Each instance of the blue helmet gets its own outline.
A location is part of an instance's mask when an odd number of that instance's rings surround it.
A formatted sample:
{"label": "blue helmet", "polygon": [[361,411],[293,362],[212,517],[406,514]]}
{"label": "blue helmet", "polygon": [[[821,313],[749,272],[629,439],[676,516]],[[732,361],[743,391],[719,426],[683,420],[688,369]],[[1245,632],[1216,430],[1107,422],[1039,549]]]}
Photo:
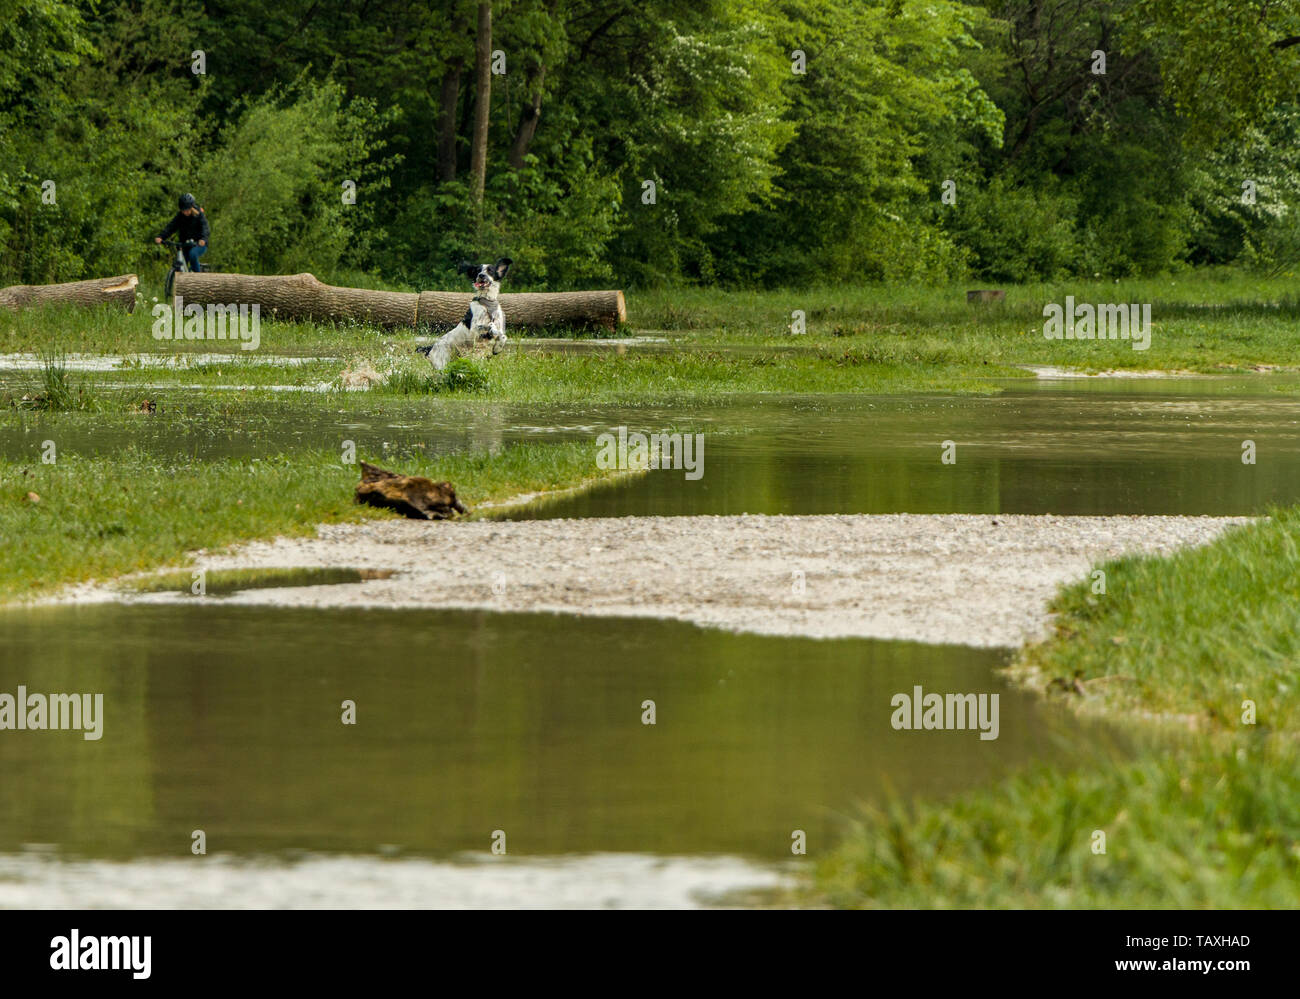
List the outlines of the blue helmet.
{"label": "blue helmet", "polygon": [[196,203],[195,197],[189,193],[185,193],[180,196],[179,201],[179,209],[184,210],[194,207]]}

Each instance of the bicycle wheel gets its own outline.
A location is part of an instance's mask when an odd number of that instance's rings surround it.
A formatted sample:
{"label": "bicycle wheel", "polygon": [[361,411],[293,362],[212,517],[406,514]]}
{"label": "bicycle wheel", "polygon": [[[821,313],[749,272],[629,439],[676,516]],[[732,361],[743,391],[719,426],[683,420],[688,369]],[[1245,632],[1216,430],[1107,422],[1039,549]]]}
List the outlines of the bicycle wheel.
{"label": "bicycle wheel", "polygon": [[173,300],[173,296],[174,278],[176,273],[175,269],[170,269],[165,280],[165,297],[169,305]]}

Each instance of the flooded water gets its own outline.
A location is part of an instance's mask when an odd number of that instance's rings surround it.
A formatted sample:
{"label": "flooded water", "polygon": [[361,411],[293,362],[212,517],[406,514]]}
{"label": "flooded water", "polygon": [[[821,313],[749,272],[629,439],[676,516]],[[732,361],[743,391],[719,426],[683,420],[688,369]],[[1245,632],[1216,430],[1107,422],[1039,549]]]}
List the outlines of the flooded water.
{"label": "flooded water", "polygon": [[[249,590],[358,583],[370,579],[388,579],[394,574],[391,570],[362,570],[347,568],[282,568],[254,570],[227,570],[204,572],[203,577],[202,595],[210,598],[231,595]],[[126,593],[165,593],[191,595],[196,594],[194,574],[186,569],[138,577],[123,581],[120,586]]]}
{"label": "flooded water", "polygon": [[[1115,751],[1113,737],[1006,688],[993,672],[1005,654],[960,647],[742,636],[669,622],[468,612],[283,610],[180,600],[174,603],[0,609],[0,692],[102,693],[102,739],[67,731],[0,731],[0,905],[233,905],[689,905],[789,886],[792,835],[803,832],[810,861],[830,848],[862,802],[952,795],[1034,762],[1067,763]],[[0,421],[0,454],[37,459],[43,440],[56,439],[62,452],[110,454],[125,446],[204,459],[356,443],[359,455],[437,454],[535,440],[589,440],[620,427],[646,433],[668,429],[705,435],[701,477],[670,469],[511,514],[519,518],[664,514],[959,512],[1247,514],[1300,499],[1300,402],[1267,379],[1131,380],[1017,382],[1000,396],[750,398],[698,407],[546,407],[425,399],[368,402],[323,412],[313,407],[224,410],[212,402],[132,420],[12,412]],[[895,731],[891,698],[919,687],[925,692],[999,694],[999,737],[982,741],[976,731]],[[211,597],[250,586],[326,585],[365,578],[349,572],[209,580]],[[207,857],[191,855],[194,831],[206,835]],[[1242,464],[1242,442],[1253,441],[1257,462]],[[155,586],[185,589],[184,572]],[[355,703],[355,724],[343,724],[344,701]],[[945,440],[954,443],[955,464],[941,461]]]}
{"label": "flooded water", "polygon": [[[1217,380],[1167,382],[1102,379],[1016,386],[994,397],[837,398],[757,401],[746,411],[751,433],[728,433],[719,412],[677,418],[672,428],[701,433],[704,450],[698,477],[687,478],[686,468],[661,468],[636,479],[511,514],[516,517],[565,517],[728,514],[931,513],[1240,515],[1300,500],[1300,399],[1278,393],[1232,394]],[[656,432],[658,414],[623,414],[628,431]],[[1253,441],[1255,464],[1242,463],[1244,441]],[[945,442],[951,442],[951,463],[943,462]]]}
{"label": "flooded water", "polygon": [[[662,858],[674,883],[704,876],[689,858],[733,858],[732,877],[715,871],[702,890],[762,886],[791,854],[792,833],[802,829],[814,858],[830,847],[859,802],[952,794],[1035,760],[1080,760],[1110,747],[1109,737],[1008,688],[992,673],[1005,654],[953,646],[757,637],[706,630],[672,622],[464,612],[287,611],[207,603],[203,605],[103,605],[9,609],[0,616],[6,654],[0,662],[0,693],[103,693],[99,739],[73,731],[5,731],[0,737],[0,865],[18,885],[59,863],[91,863],[86,878],[113,894],[113,863],[179,864],[191,863],[191,833],[204,830],[209,854],[225,857],[235,886],[242,864],[261,859],[291,867],[307,857],[345,856],[428,864],[429,904],[458,904],[455,866],[483,864],[499,834],[514,865],[499,876],[548,881],[535,864],[568,857],[580,870],[608,854]],[[918,686],[927,692],[999,694],[997,739],[966,731],[896,731],[891,699]],[[484,867],[476,891],[491,893],[496,868]],[[270,904],[296,904],[276,895],[275,881],[258,889]],[[355,703],[355,724],[343,724],[344,701]],[[654,701],[654,724],[644,724],[647,701]],[[450,878],[438,898],[439,869]]]}
{"label": "flooded water", "polygon": [[[1300,397],[1274,390],[1268,378],[1150,380],[1109,378],[1015,383],[998,396],[810,397],[747,397],[724,404],[691,407],[529,406],[427,399],[399,400],[331,411],[309,406],[232,412],[212,403],[181,414],[142,414],[128,422],[78,415],[8,414],[0,423],[0,455],[39,458],[44,440],[56,440],[61,452],[110,454],[129,446],[160,454],[184,454],[203,459],[237,456],[256,457],[299,448],[338,449],[342,440],[354,440],[358,453],[400,463],[401,457],[498,448],[532,440],[590,441],[595,465],[598,435],[623,427],[642,434],[668,430],[704,434],[703,473],[689,481],[681,470],[659,470],[639,479],[517,513],[512,517],[860,513],[1247,514],[1300,499]],[[1256,463],[1242,464],[1244,441],[1254,441]],[[954,464],[941,461],[944,441],[952,441]]]}
{"label": "flooded water", "polygon": [[[68,372],[109,372],[145,369],[170,370],[184,370],[201,365],[227,364],[258,366],[297,367],[325,362],[338,363],[339,358],[311,354],[299,355],[273,354],[262,352],[245,354],[204,352],[191,350],[168,353],[145,353],[129,355],[118,355],[69,353],[57,356],[57,366]],[[11,376],[16,372],[40,372],[49,365],[50,359],[38,354],[26,353],[0,353],[0,387],[22,386],[24,380]]]}

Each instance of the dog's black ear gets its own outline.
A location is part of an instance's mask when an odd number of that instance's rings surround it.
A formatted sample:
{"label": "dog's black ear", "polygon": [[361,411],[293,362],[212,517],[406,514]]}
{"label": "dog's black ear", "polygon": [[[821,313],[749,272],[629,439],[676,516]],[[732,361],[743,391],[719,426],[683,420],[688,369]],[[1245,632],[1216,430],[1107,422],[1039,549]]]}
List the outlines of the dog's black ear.
{"label": "dog's black ear", "polygon": [[476,270],[477,266],[469,261],[463,259],[457,268],[457,273],[469,276]]}
{"label": "dog's black ear", "polygon": [[503,257],[498,260],[494,267],[496,277],[498,281],[502,280],[513,263],[512,259]]}

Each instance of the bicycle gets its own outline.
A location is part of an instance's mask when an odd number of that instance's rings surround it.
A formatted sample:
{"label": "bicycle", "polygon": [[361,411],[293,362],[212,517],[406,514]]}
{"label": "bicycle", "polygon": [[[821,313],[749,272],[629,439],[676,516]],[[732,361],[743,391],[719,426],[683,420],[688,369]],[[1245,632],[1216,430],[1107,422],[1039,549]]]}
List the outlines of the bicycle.
{"label": "bicycle", "polygon": [[194,246],[198,245],[197,241],[191,240],[178,241],[162,240],[160,245],[176,248],[176,254],[165,281],[165,296],[168,301],[172,300],[175,275],[179,273],[190,273],[187,257],[188,250]]}

